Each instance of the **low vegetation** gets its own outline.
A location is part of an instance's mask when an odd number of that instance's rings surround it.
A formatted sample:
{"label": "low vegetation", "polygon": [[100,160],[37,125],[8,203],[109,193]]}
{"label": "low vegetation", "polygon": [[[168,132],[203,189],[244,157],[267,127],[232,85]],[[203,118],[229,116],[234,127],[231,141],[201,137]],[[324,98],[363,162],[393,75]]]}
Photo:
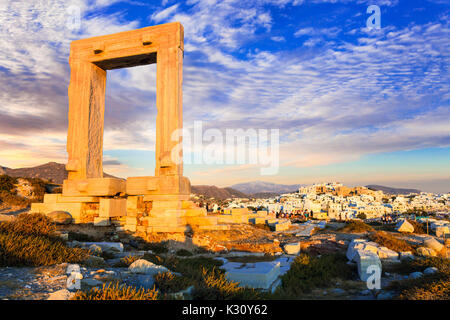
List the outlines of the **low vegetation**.
{"label": "low vegetation", "polygon": [[177,251],[176,254],[178,256],[192,256],[193,254],[193,253],[185,249],[181,249]]}
{"label": "low vegetation", "polygon": [[434,267],[438,269],[438,272],[415,279],[409,279],[393,282],[389,285],[388,289],[396,291],[398,294],[397,298],[404,300],[450,300],[450,262],[448,259],[439,257],[428,257],[426,258],[420,258],[413,260],[407,260],[403,261],[398,265],[394,267],[396,272],[407,274],[418,271],[422,272],[429,267]]}
{"label": "low vegetation", "polygon": [[122,267],[126,268],[128,267],[134,262],[140,259],[142,257],[135,255],[136,256],[130,255],[125,257],[124,257],[120,259],[120,261],[115,264],[114,267],[118,268]]}
{"label": "low vegetation", "polygon": [[344,280],[349,280],[353,278],[354,274],[352,268],[347,263],[346,257],[342,254],[337,253],[333,254],[325,254],[320,256],[313,256],[302,252],[293,262],[289,271],[282,276],[282,282],[280,286],[275,292],[274,297],[284,299],[301,299],[304,295],[309,293],[316,288],[327,287],[334,284],[333,280],[339,279]]}
{"label": "low vegetation", "polygon": [[389,249],[399,252],[410,251],[414,251],[414,248],[410,244],[403,240],[399,239],[388,233],[383,231],[376,231],[369,234],[369,238],[370,240],[375,242],[382,246],[386,247]]}
{"label": "low vegetation", "polygon": [[168,249],[166,243],[162,242],[158,243],[148,243],[147,242],[145,250],[151,250],[153,253],[158,254],[167,253],[168,251]]}
{"label": "low vegetation", "polygon": [[47,182],[39,178],[23,178],[28,181],[33,189],[33,197],[31,198],[24,197],[17,194],[16,186],[18,183],[18,178],[5,175],[0,175],[0,202],[12,206],[16,206],[25,207],[29,206],[33,202],[42,202],[46,189]]}
{"label": "low vegetation", "polygon": [[0,191],[2,191],[11,192],[15,187],[16,182],[17,184],[17,178],[12,177],[7,175],[0,175]]}
{"label": "low vegetation", "polygon": [[138,290],[135,287],[122,285],[120,287],[118,283],[110,283],[100,288],[94,288],[89,291],[78,291],[72,298],[72,300],[158,300],[158,293],[156,289],[146,290],[142,288]]}
{"label": "low vegetation", "polygon": [[195,288],[192,295],[195,300],[253,300],[261,298],[260,294],[255,289],[242,287],[241,288],[237,282],[227,280],[224,273],[214,268],[211,270],[202,269],[201,280],[195,284]]}
{"label": "low vegetation", "polygon": [[158,274],[154,277],[155,285],[157,289],[164,293],[172,293],[179,292],[189,287],[193,283],[188,278],[181,276],[168,272]]}
{"label": "low vegetation", "polygon": [[45,216],[40,214],[20,214],[16,220],[9,222],[0,223],[0,266],[40,266],[57,264],[65,262],[72,263],[79,263],[85,260],[89,255],[89,251],[76,248],[70,248],[66,246],[65,242],[54,235],[55,227],[51,220]]}
{"label": "low vegetation", "polygon": [[20,196],[15,193],[6,191],[1,189],[0,194],[0,203],[3,203],[10,206],[26,207],[30,205],[31,201],[28,199],[24,197]]}
{"label": "low vegetation", "polygon": [[156,285],[164,293],[170,293],[182,290],[192,285],[194,288],[192,292],[192,298],[198,300],[256,299],[260,296],[256,290],[248,288],[239,287],[237,283],[229,281],[225,277],[224,271],[220,269],[222,262],[215,259],[202,257],[188,258],[181,258],[174,256],[163,257],[153,254],[146,254],[143,258],[156,264],[163,265],[172,271],[183,275],[172,277],[166,274],[158,275]]}
{"label": "low vegetation", "polygon": [[414,220],[407,220],[414,228],[414,229],[413,233],[418,234],[425,234],[426,232],[423,227],[422,224]]}
{"label": "low vegetation", "polygon": [[348,223],[343,227],[340,229],[339,230],[340,232],[349,233],[360,233],[369,232],[375,230],[371,226],[363,222],[358,220],[355,220]]}

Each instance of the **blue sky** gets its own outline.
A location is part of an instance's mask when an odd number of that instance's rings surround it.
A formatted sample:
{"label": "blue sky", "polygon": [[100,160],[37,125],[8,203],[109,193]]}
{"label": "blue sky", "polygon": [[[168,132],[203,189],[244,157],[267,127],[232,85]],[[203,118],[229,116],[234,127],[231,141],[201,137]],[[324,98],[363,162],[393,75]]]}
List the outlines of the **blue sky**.
{"label": "blue sky", "polygon": [[[449,2],[442,0],[275,0],[241,1],[234,0],[150,1],[79,0],[70,2],[47,0],[43,1],[0,1],[0,165],[11,167],[32,166],[48,161],[66,162],[67,157],[65,147],[67,124],[67,89],[70,72],[67,62],[71,40],[175,21],[181,22],[185,30],[185,49],[183,90],[184,126],[191,129],[194,121],[202,120],[209,127],[224,130],[228,128],[280,129],[280,170],[276,176],[261,176],[257,165],[185,165],[185,173],[193,184],[212,184],[220,186],[255,180],[283,183],[311,183],[316,181],[337,180],[350,185],[371,184],[412,187],[435,192],[450,192],[450,49]],[[104,153],[105,171],[122,177],[153,174],[155,133],[155,65],[108,71],[105,123]],[[379,5],[381,12],[381,29],[366,29],[367,7],[372,4]],[[81,13],[80,29],[67,29],[68,13],[75,6]]]}

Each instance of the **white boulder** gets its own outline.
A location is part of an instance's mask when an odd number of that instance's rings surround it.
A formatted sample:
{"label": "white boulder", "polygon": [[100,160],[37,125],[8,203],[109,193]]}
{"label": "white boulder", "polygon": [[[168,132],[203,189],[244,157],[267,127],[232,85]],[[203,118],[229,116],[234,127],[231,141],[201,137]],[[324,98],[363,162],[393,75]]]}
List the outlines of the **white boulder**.
{"label": "white boulder", "polygon": [[379,247],[377,253],[380,259],[391,259],[395,260],[399,258],[399,254],[396,252],[386,247]]}
{"label": "white boulder", "polygon": [[414,232],[414,228],[412,224],[410,223],[405,219],[406,220],[402,220],[396,225],[396,229],[398,232],[407,233],[412,233]]}
{"label": "white boulder", "polygon": [[409,259],[413,259],[415,258],[413,253],[409,251],[405,251],[407,252],[402,252],[398,253],[400,254],[400,259],[402,260]]}
{"label": "white boulder", "polygon": [[162,273],[170,271],[165,267],[160,265],[157,265],[153,263],[143,259],[139,259],[131,264],[128,269],[131,273],[145,274],[154,276],[155,275],[159,273]]}
{"label": "white boulder", "polygon": [[433,274],[439,271],[438,270],[436,267],[429,267],[425,269],[423,273],[426,274]]}
{"label": "white boulder", "polygon": [[377,269],[379,270],[379,275],[381,276],[382,267],[381,262],[377,254],[370,251],[357,250],[357,252],[354,258],[356,260],[358,271],[359,276],[362,281],[367,281],[370,276],[372,276]]}
{"label": "white boulder", "polygon": [[289,243],[284,245],[283,250],[284,250],[286,254],[293,255],[297,255],[299,254],[301,249],[300,246],[300,242],[297,242],[293,243]]}
{"label": "white boulder", "polygon": [[425,247],[421,247],[417,248],[417,253],[419,256],[428,257],[433,257],[437,256],[436,252],[433,249]]}
{"label": "white boulder", "polygon": [[437,237],[442,237],[446,236],[446,237],[450,236],[449,226],[437,226],[435,232]]}
{"label": "white boulder", "polygon": [[358,249],[363,249],[368,241],[364,239],[354,239],[349,243],[346,255],[349,260],[351,261],[355,261],[354,259],[356,255]]}
{"label": "white boulder", "polygon": [[415,279],[419,278],[423,276],[423,273],[421,272],[414,272],[410,274],[408,278],[411,279]]}
{"label": "white boulder", "polygon": [[437,252],[440,252],[444,247],[440,242],[433,238],[429,238],[425,240],[423,244],[424,244],[425,247],[432,249]]}

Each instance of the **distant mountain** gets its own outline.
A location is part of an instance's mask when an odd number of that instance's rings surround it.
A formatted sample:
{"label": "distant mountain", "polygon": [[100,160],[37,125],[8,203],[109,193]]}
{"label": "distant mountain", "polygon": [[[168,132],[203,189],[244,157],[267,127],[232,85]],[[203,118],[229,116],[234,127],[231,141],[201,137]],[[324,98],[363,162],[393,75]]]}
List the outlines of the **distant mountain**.
{"label": "distant mountain", "polygon": [[[39,178],[50,181],[57,184],[62,184],[64,179],[67,179],[68,173],[65,168],[64,164],[54,162],[50,162],[45,164],[34,167],[22,168],[13,169],[0,166],[0,174],[4,174],[15,177],[32,178]],[[104,173],[104,177],[108,177],[115,178],[114,176]]]}
{"label": "distant mountain", "polygon": [[274,198],[280,195],[280,193],[266,192],[258,192],[260,193],[256,193],[249,195],[249,198],[261,199],[265,199]]}
{"label": "distant mountain", "polygon": [[194,185],[192,186],[191,187],[191,192],[197,195],[202,195],[206,198],[213,198],[217,199],[222,200],[230,198],[245,198],[249,197],[245,194],[237,190],[235,190],[231,188],[221,188],[216,186],[200,185]]}
{"label": "distant mountain", "polygon": [[279,194],[283,193],[294,192],[298,190],[301,185],[300,184],[288,185],[278,184],[269,182],[257,181],[252,182],[236,184],[229,187],[247,194],[268,193]]}
{"label": "distant mountain", "polygon": [[377,185],[367,185],[366,187],[369,189],[376,191],[380,190],[387,194],[397,195],[402,194],[416,193],[420,193],[421,191],[417,189],[397,188],[383,186]]}

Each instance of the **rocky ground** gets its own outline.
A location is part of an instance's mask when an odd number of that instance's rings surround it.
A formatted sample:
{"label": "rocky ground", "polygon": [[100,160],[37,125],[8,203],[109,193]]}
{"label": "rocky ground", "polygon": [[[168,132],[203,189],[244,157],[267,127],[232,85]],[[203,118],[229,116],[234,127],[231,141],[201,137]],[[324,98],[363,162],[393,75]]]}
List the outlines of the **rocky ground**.
{"label": "rocky ground", "polygon": [[[230,261],[246,262],[271,261],[283,257],[294,257],[286,251],[287,244],[299,244],[300,251],[305,251],[318,255],[337,252],[346,253],[352,240],[365,238],[368,233],[345,233],[338,231],[345,223],[331,222],[327,224],[294,224],[288,231],[274,232],[265,227],[245,224],[236,224],[228,231],[207,231],[194,230],[191,234],[179,235],[169,235],[155,234],[153,239],[149,239],[153,243],[147,243],[128,234],[115,231],[113,227],[95,227],[91,225],[67,225],[58,227],[61,236],[66,237],[69,245],[95,248],[86,243],[90,241],[107,241],[121,244],[120,250],[102,247],[90,263],[80,267],[81,281],[81,290],[101,286],[106,283],[117,282],[151,289],[154,283],[153,278],[141,273],[136,273],[126,266],[116,267],[122,258],[133,256],[141,257],[145,254],[157,253],[162,256],[180,256],[180,250],[190,251],[193,257],[205,257],[220,258]],[[68,290],[69,264],[62,264],[53,266],[33,268],[29,267],[12,267],[0,268],[0,298],[9,300],[20,299],[40,300],[44,299],[69,299],[73,293]],[[368,290],[365,282],[355,277],[355,279],[335,282],[329,288],[315,289],[303,298],[312,299],[349,299],[356,300],[387,299],[392,298],[392,292]],[[392,281],[421,275],[407,275],[390,272],[384,268],[390,261],[383,261],[383,270],[380,287],[385,287]],[[397,232],[387,232],[415,246],[421,246],[428,235],[408,234],[401,234]],[[349,265],[356,269],[356,263],[349,261]]]}

